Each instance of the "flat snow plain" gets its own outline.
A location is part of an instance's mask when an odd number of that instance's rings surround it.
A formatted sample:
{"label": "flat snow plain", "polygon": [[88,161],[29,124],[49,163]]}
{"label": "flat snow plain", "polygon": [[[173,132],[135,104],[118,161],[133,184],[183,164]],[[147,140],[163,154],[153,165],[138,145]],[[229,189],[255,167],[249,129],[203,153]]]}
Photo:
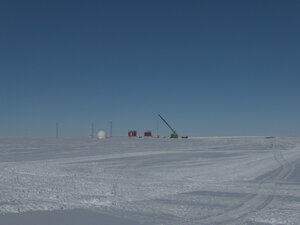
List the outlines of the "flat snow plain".
{"label": "flat snow plain", "polygon": [[47,137],[0,137],[0,225],[15,225],[90,225],[94,224],[103,225],[159,225],[234,224],[238,225],[245,224],[251,225],[256,224],[300,224],[300,137],[219,137],[180,139],[124,138],[115,138],[99,140],[82,137],[68,137],[56,139]]}

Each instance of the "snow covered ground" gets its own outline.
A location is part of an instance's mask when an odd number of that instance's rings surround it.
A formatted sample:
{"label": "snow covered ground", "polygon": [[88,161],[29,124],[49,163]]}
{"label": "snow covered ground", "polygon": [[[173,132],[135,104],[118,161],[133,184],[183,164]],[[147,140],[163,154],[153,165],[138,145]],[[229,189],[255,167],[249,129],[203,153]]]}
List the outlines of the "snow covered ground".
{"label": "snow covered ground", "polygon": [[[32,217],[28,224],[51,224],[31,222],[42,218],[49,223],[51,217],[56,219],[52,224],[66,224],[64,218],[82,218],[86,221],[93,219],[98,222],[85,224],[146,224],[182,225],[215,224],[300,224],[300,137],[219,137],[183,139],[115,138],[99,140],[82,137],[73,137],[56,139],[44,137],[1,137],[0,142],[0,224],[16,224],[23,220],[22,225],[26,225],[24,218]],[[74,219],[67,224],[84,224],[81,219]]]}

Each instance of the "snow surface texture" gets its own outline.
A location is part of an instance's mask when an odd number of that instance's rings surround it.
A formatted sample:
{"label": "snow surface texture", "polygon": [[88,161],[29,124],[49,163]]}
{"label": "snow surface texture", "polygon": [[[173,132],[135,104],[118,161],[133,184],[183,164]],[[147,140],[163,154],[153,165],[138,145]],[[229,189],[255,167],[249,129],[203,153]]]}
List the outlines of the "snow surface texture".
{"label": "snow surface texture", "polygon": [[203,224],[300,224],[300,137],[277,137],[273,138],[257,137],[226,137],[179,139],[161,139],[115,138],[99,140],[80,137],[72,138],[17,138],[1,137],[0,142],[0,214],[61,210],[82,209],[112,215],[142,224],[186,225]]}

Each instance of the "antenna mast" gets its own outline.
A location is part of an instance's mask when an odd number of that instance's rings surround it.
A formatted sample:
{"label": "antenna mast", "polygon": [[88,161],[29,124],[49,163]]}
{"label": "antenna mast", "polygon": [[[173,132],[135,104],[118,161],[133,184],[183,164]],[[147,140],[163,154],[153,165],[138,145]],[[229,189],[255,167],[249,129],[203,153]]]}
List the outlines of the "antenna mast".
{"label": "antenna mast", "polygon": [[56,121],[56,139],[58,139],[59,133],[59,125]]}
{"label": "antenna mast", "polygon": [[94,123],[92,121],[91,126],[91,138],[94,138]]}
{"label": "antenna mast", "polygon": [[113,128],[112,125],[112,121],[110,121],[110,137],[112,137],[112,132]]}

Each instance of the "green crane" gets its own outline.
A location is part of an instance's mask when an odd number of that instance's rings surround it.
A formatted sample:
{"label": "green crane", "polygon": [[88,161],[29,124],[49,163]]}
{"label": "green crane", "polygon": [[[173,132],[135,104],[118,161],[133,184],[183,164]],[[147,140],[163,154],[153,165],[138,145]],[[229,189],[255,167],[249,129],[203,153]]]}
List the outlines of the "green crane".
{"label": "green crane", "polygon": [[169,124],[159,113],[158,115],[165,124],[171,129],[172,133],[171,132],[170,138],[178,138],[178,134],[176,132]]}

